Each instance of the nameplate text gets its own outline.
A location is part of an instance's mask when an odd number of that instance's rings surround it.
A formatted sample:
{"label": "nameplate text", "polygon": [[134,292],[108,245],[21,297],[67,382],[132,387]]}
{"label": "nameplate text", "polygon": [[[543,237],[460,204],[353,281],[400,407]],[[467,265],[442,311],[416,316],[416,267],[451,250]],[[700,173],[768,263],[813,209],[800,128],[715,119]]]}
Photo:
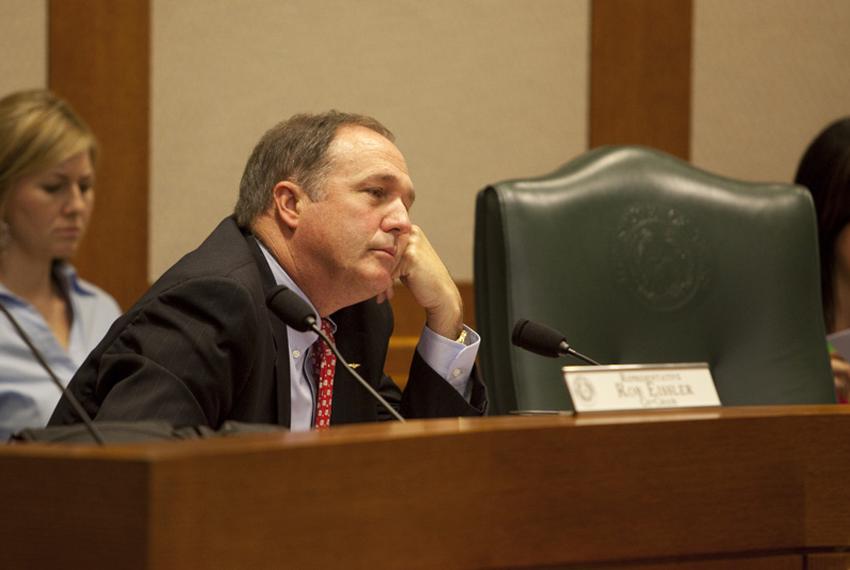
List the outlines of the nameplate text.
{"label": "nameplate text", "polygon": [[562,372],[576,412],[632,410],[645,409],[719,406],[720,402],[707,363],[686,363],[681,364],[623,365],[597,366],[564,366]]}

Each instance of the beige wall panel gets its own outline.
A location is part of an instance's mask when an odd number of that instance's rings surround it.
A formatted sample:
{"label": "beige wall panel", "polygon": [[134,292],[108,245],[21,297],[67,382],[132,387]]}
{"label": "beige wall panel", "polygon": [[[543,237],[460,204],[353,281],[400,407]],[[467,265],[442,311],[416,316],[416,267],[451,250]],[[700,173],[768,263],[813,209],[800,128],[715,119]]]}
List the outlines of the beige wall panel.
{"label": "beige wall panel", "polygon": [[791,181],[797,164],[807,144],[826,123],[842,115],[850,115],[850,1],[841,0],[695,0],[692,160],[697,165],[729,176],[755,180]]}
{"label": "beige wall panel", "polygon": [[481,186],[504,178],[545,173],[586,149],[589,5],[587,0],[459,0],[265,1],[155,0],[153,6],[151,277],[155,277],[209,233],[213,226],[233,209],[243,165],[254,144],[268,127],[293,113],[337,108],[375,115],[396,133],[401,150],[406,154],[418,195],[412,217],[424,228],[457,280],[471,279],[474,196]]}
{"label": "beige wall panel", "polygon": [[20,89],[45,87],[47,82],[47,7],[46,0],[0,0],[0,54],[4,54],[0,58],[0,96]]}

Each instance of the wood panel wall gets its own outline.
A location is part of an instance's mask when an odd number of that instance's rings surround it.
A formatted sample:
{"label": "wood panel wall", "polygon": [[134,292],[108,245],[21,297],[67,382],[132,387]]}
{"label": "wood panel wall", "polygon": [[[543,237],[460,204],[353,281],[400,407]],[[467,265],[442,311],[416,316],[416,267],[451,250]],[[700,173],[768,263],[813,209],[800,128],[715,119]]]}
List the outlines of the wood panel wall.
{"label": "wood panel wall", "polygon": [[74,262],[82,276],[110,292],[125,310],[147,287],[148,247],[149,116],[150,98],[150,0],[49,0],[48,86],[69,101],[91,126],[101,145],[96,167],[95,208],[89,231]]}
{"label": "wood panel wall", "polygon": [[692,29],[693,0],[593,0],[591,11],[591,49],[589,147],[611,144],[637,144],[651,146],[688,160],[690,156]]}

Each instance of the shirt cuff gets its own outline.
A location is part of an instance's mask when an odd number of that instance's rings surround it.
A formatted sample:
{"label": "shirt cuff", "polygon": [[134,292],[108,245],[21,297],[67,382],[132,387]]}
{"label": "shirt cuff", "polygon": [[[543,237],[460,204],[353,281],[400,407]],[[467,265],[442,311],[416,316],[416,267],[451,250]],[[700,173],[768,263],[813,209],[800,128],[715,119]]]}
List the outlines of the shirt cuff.
{"label": "shirt cuff", "polygon": [[441,336],[425,326],[421,335],[417,350],[424,361],[462,395],[468,402],[471,396],[471,387],[470,377],[480,344],[480,337],[475,331],[464,325],[467,335],[463,343]]}

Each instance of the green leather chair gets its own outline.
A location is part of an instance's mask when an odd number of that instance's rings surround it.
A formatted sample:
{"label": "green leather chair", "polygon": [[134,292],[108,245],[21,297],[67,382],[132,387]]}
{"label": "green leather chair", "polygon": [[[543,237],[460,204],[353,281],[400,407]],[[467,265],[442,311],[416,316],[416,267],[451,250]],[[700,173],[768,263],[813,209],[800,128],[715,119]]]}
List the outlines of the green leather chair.
{"label": "green leather chair", "polygon": [[559,369],[566,364],[582,364],[571,358],[549,359],[510,345],[512,326],[519,317],[539,321],[562,332],[573,348],[604,364],[684,362],[708,362],[723,405],[833,403],[835,399],[821,310],[815,217],[810,193],[794,185],[748,183],[715,176],[658,151],[640,147],[602,147],[586,153],[544,177],[501,182],[485,188],[477,195],[475,227],[475,284],[477,323],[483,338],[479,360],[495,414],[527,409],[573,409]]}

